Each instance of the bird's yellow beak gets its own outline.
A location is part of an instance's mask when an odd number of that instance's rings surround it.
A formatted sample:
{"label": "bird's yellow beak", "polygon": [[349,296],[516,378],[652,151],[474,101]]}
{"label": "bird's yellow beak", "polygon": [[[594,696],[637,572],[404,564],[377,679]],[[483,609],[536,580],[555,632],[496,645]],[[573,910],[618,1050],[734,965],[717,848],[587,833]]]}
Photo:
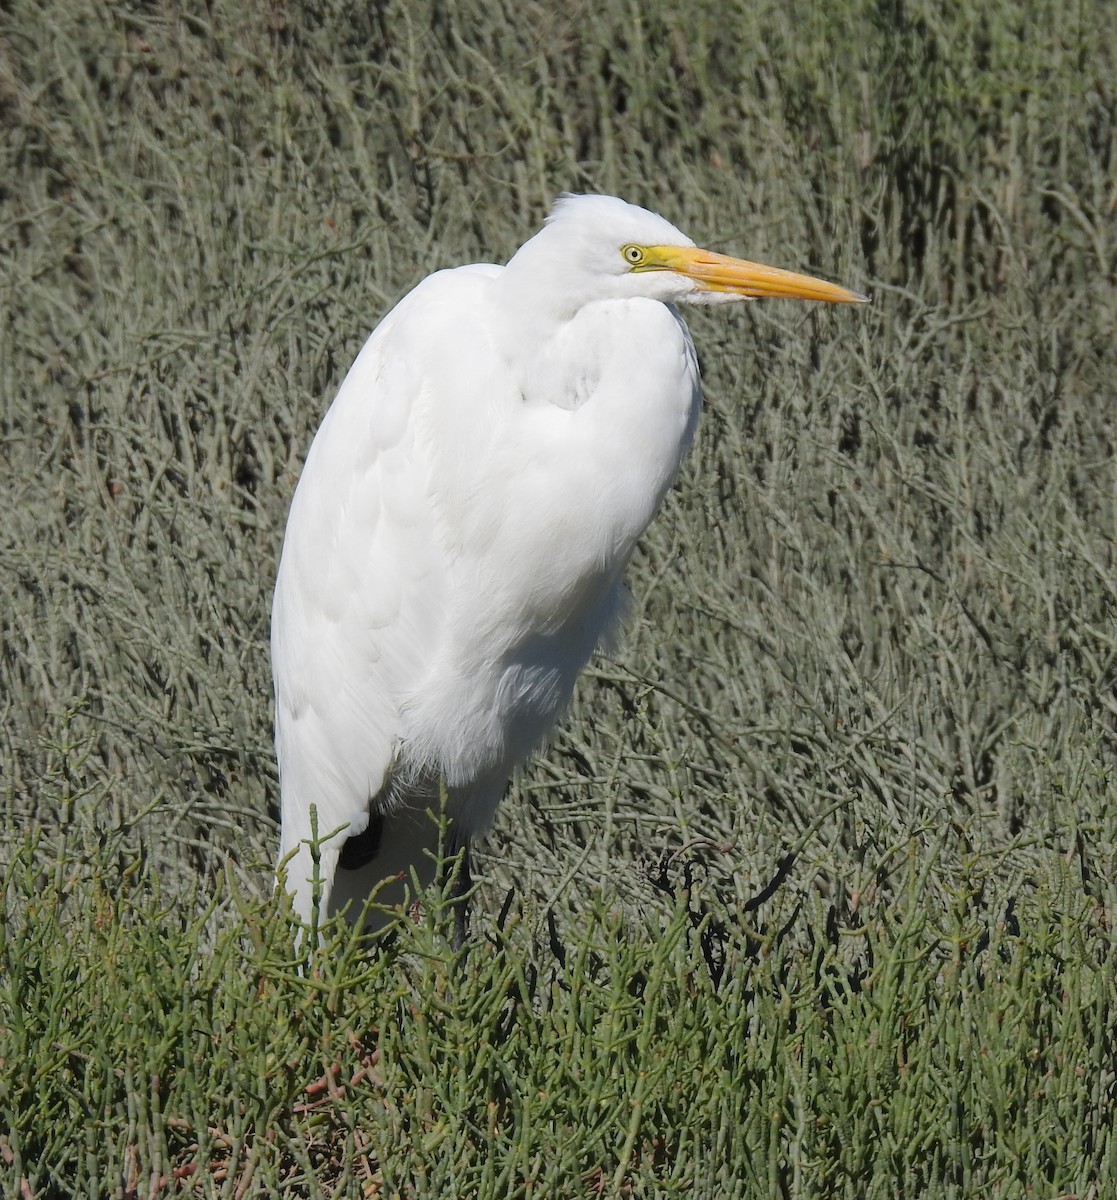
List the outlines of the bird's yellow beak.
{"label": "bird's yellow beak", "polygon": [[845,303],[867,303],[868,297],[837,285],[812,277],[700,249],[669,246],[647,247],[647,269],[667,269],[694,280],[707,290],[725,292],[747,298],[774,297]]}

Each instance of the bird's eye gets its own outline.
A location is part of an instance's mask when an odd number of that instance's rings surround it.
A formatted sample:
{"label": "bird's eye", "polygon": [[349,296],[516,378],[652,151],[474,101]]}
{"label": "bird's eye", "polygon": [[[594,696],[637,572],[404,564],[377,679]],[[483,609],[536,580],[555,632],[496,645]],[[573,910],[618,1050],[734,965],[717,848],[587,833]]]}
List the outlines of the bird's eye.
{"label": "bird's eye", "polygon": [[641,265],[645,259],[645,252],[643,248],[639,246],[630,244],[623,247],[621,252],[626,261],[633,266]]}

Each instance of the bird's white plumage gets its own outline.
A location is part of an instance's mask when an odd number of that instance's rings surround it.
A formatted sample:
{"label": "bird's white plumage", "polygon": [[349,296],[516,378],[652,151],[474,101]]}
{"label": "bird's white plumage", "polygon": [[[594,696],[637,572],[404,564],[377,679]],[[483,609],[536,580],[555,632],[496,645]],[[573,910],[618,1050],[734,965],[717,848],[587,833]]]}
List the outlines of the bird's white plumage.
{"label": "bird's white plumage", "polygon": [[[693,243],[661,217],[611,197],[563,197],[542,229],[503,267],[479,265],[438,272],[421,283],[383,320],[362,349],[316,435],[292,504],[274,599],[272,645],[286,883],[304,920],[313,908],[310,808],[316,808],[319,837],[341,830],[320,847],[321,905],[327,914],[364,897],[377,880],[412,867],[428,879],[436,826],[424,815],[446,781],[453,824],[464,840],[488,826],[513,768],[541,741],[570,698],[577,675],[617,616],[627,561],[676,474],[698,419],[700,396],[695,350],[672,301],[730,298],[677,269],[634,270],[624,247],[676,248],[693,257]],[[342,844],[368,825],[371,811],[384,823],[377,857],[357,871],[336,869]]]}

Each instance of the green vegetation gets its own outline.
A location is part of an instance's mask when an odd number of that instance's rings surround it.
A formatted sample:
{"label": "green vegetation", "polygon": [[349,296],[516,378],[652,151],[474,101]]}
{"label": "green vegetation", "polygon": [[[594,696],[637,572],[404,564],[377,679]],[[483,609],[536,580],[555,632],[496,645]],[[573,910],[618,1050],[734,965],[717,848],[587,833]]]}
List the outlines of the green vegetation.
{"label": "green vegetation", "polygon": [[[1107,0],[942,5],[921,0],[484,5],[474,0],[119,6],[88,0],[0,5],[0,656],[0,1194],[13,1196],[818,1197],[1105,1197],[1117,1193],[1117,802],[1117,90],[1117,18]],[[455,964],[435,899],[376,954],[338,933],[300,974],[290,919],[275,912],[269,874],[276,841],[266,645],[268,602],[287,506],[312,431],[366,333],[401,294],[436,266],[507,257],[562,189],[610,191],[657,209],[709,247],[827,276],[874,294],[866,312],[774,303],[690,316],[709,399],[694,455],[632,567],[633,615],[623,646],[588,673],[563,732],[517,784],[479,856],[472,948]]]}

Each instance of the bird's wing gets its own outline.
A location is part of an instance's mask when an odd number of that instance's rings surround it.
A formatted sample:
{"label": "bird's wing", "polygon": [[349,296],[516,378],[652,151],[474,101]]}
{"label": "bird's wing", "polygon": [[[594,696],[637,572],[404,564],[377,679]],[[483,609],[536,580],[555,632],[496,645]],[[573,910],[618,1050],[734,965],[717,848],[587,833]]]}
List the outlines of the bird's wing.
{"label": "bird's wing", "polygon": [[412,333],[403,335],[448,286],[447,275],[458,276],[456,288],[487,275],[488,268],[432,275],[386,317],[359,354],[314,439],[290,511],[273,603],[272,654],[276,696],[276,740],[281,782],[282,831],[280,861],[288,860],[287,883],[304,918],[310,916],[310,810],[315,805],[319,839],[347,827],[322,848],[319,875],[327,892],[344,838],[367,827],[370,802],[385,786],[404,731],[402,703],[435,654],[443,618],[445,565],[430,500],[429,468],[418,411],[423,402],[424,366],[411,350]]}

